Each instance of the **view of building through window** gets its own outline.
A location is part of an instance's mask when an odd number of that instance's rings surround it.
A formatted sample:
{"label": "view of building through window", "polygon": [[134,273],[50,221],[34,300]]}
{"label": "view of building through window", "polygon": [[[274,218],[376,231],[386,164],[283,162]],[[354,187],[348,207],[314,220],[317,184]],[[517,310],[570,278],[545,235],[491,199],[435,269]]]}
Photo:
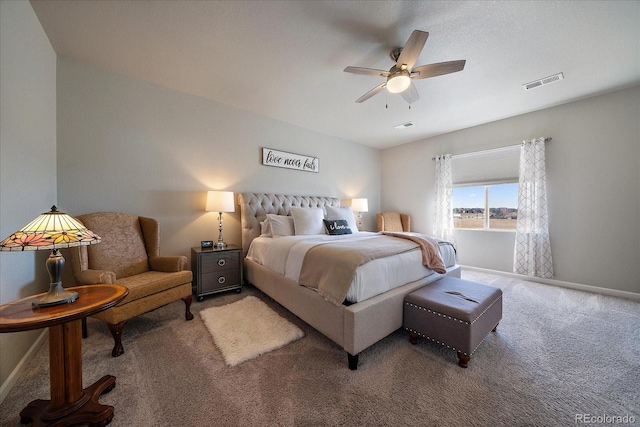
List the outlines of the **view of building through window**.
{"label": "view of building through window", "polygon": [[[498,229],[515,230],[517,217],[518,183],[509,183],[483,186],[453,187],[453,204],[454,228],[477,229]],[[485,215],[486,211],[490,214]]]}

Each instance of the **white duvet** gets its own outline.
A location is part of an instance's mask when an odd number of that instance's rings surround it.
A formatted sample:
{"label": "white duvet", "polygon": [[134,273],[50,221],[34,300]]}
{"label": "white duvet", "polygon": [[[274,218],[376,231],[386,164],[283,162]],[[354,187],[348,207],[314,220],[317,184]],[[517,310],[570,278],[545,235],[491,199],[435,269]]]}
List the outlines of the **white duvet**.
{"label": "white duvet", "polygon": [[[247,254],[247,258],[272,270],[294,281],[299,282],[300,271],[306,252],[314,246],[326,243],[333,243],[341,241],[365,241],[380,234],[369,232],[359,232],[361,233],[334,236],[326,235],[309,235],[285,236],[276,238],[266,237],[259,237],[253,240]],[[357,269],[355,278],[350,287],[346,299],[351,302],[359,302],[392,289],[420,279],[434,273],[432,270],[422,265],[422,255],[420,250],[417,246],[416,249],[393,256],[376,259],[364,264]],[[451,255],[442,253],[446,267],[455,264],[455,253],[451,262]]]}

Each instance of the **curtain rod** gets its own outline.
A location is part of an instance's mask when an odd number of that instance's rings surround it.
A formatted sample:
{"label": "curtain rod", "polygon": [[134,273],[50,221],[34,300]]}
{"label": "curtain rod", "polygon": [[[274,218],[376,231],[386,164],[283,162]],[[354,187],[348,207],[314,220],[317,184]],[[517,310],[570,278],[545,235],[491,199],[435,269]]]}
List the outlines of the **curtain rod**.
{"label": "curtain rod", "polygon": [[[452,155],[452,158],[463,156],[472,155],[483,153],[493,152],[494,151],[498,151],[522,145],[523,144],[516,144],[508,146],[507,146],[491,149],[476,151],[474,152],[464,153]],[[552,139],[551,137],[547,137],[544,139],[545,143],[551,141]],[[435,161],[437,157],[433,157],[432,160]]]}

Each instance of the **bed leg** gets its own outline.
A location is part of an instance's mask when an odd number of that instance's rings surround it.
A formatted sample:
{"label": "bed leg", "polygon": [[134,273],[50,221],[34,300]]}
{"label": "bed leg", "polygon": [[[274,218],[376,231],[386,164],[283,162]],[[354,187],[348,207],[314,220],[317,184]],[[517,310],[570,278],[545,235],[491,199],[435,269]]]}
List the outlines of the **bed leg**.
{"label": "bed leg", "polygon": [[348,359],[348,366],[350,370],[357,370],[358,362],[358,355],[352,355],[349,353],[347,353]]}

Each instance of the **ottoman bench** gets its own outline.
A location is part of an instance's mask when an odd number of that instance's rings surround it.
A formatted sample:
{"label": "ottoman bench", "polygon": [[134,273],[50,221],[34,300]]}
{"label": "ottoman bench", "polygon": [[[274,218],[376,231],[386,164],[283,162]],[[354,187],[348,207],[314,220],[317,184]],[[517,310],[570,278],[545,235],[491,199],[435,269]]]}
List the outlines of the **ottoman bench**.
{"label": "ottoman bench", "polygon": [[458,352],[459,366],[466,368],[473,353],[485,337],[491,330],[495,331],[502,316],[502,289],[474,282],[451,277],[445,277],[407,295],[404,300],[403,319],[403,326],[409,333],[410,342],[416,345],[419,335]]}

